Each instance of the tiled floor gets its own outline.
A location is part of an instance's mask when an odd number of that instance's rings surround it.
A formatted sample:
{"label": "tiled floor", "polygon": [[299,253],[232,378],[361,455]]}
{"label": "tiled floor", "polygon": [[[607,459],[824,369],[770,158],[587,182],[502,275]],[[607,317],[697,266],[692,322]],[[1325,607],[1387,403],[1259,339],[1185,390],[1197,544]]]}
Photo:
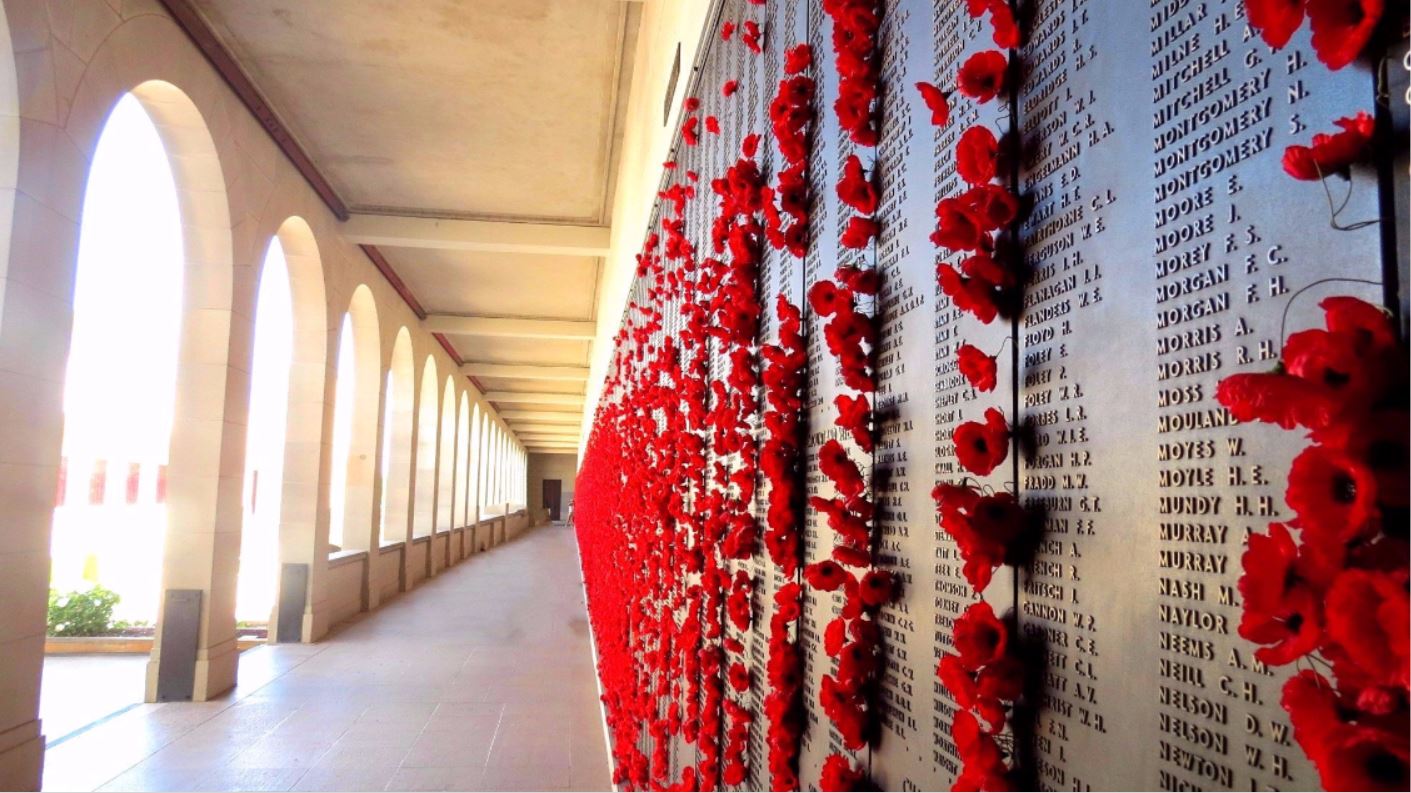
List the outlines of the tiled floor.
{"label": "tiled floor", "polygon": [[570,528],[542,527],[447,571],[314,645],[265,646],[242,654],[239,687],[221,701],[193,704],[139,705],[66,740],[46,752],[45,790],[607,790],[609,777],[574,539]]}
{"label": "tiled floor", "polygon": [[147,654],[66,654],[46,656],[44,662],[40,714],[47,742],[51,746],[72,738],[75,733],[94,723],[142,702],[148,658]]}

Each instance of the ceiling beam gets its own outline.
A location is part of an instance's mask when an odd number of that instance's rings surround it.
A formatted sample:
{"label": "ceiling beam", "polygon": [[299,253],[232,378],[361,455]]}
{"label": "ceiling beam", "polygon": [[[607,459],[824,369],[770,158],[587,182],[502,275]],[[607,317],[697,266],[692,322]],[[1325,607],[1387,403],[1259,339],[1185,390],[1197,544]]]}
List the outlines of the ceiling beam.
{"label": "ceiling beam", "polygon": [[501,253],[518,253],[604,257],[610,253],[611,230],[607,227],[457,219],[445,219],[391,215],[353,213],[341,225],[341,233],[346,240],[356,244]]}
{"label": "ceiling beam", "polygon": [[579,429],[568,426],[558,427],[531,427],[517,428],[512,426],[511,430],[519,437],[524,438],[530,437],[539,438],[568,438],[577,439],[579,435]]}
{"label": "ceiling beam", "polygon": [[427,332],[487,337],[503,337],[572,340],[591,340],[595,337],[596,323],[589,321],[515,318],[429,314],[421,321],[422,326]]}
{"label": "ceiling beam", "polygon": [[518,432],[570,432],[576,436],[584,421],[580,419],[574,419],[569,422],[509,422],[509,428]]}
{"label": "ceiling beam", "polygon": [[520,422],[553,423],[579,425],[582,421],[582,411],[570,411],[506,410],[499,412],[500,418],[509,423]]}
{"label": "ceiling beam", "polygon": [[488,391],[483,394],[486,400],[499,403],[524,403],[548,405],[583,406],[586,398],[582,395],[526,392],[514,391]]}
{"label": "ceiling beam", "polygon": [[473,377],[484,377],[531,380],[562,381],[587,381],[589,371],[587,367],[571,366],[516,365],[474,362],[461,365],[461,373]]}
{"label": "ceiling beam", "polygon": [[182,29],[274,142],[318,195],[336,218],[343,221],[350,216],[347,207],[239,64],[191,0],[160,0],[172,18]]}

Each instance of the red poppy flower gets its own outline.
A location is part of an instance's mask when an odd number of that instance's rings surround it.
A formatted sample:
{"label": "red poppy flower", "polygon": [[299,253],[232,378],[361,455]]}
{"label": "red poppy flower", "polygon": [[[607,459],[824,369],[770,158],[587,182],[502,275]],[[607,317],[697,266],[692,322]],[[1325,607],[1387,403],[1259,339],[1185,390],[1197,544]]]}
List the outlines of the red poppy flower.
{"label": "red poppy flower", "polygon": [[1378,684],[1406,689],[1411,665],[1411,649],[1408,645],[1408,627],[1411,623],[1411,610],[1408,606],[1407,574],[1404,568],[1396,573],[1353,569],[1344,571],[1335,579],[1326,596],[1325,611],[1328,638],[1337,642],[1350,659],[1361,667],[1362,671]]}
{"label": "red poppy flower", "polygon": [[950,116],[948,93],[929,83],[918,81],[915,85],[921,95],[926,106],[931,111],[931,122],[934,126],[943,127],[948,123]]}
{"label": "red poppy flower", "polygon": [[1357,337],[1350,334],[1334,333],[1320,329],[1310,329],[1291,334],[1285,344],[1283,352],[1283,364],[1290,374],[1323,386],[1348,408],[1364,409],[1382,394],[1390,368],[1389,363],[1369,355],[1372,351],[1359,346]]}
{"label": "red poppy flower", "polygon": [[1370,40],[1383,13],[1383,0],[1307,0],[1307,12],[1312,33],[1311,43],[1318,59],[1331,70],[1341,69],[1357,58]]}
{"label": "red poppy flower", "polygon": [[997,382],[997,361],[995,357],[987,355],[977,347],[969,344],[962,344],[957,349],[957,363],[960,371],[970,385],[978,390],[986,392],[992,391],[995,387]]}
{"label": "red poppy flower", "polygon": [[1259,32],[1264,41],[1274,49],[1281,49],[1287,44],[1292,35],[1303,22],[1305,0],[1246,0],[1245,7],[1250,26]]}
{"label": "red poppy flower", "polygon": [[973,604],[955,621],[953,637],[954,645],[964,668],[974,671],[1003,659],[1008,645],[1008,629],[996,616],[991,606],[982,600]]}
{"label": "red poppy flower", "polygon": [[930,237],[931,241],[940,247],[955,251],[973,251],[980,247],[983,237],[983,233],[977,220],[968,206],[960,198],[950,197],[941,200],[936,206],[937,227]]}
{"label": "red poppy flower", "polygon": [[940,263],[937,268],[938,285],[943,294],[950,298],[956,308],[972,314],[984,324],[988,324],[994,320],[998,312],[998,308],[992,286],[986,282],[963,275],[948,263]]}
{"label": "red poppy flower", "polygon": [[1281,707],[1288,713],[1296,741],[1315,764],[1321,765],[1327,749],[1328,739],[1342,724],[1337,695],[1330,683],[1317,672],[1306,669],[1297,673],[1286,682],[1282,690]]}
{"label": "red poppy flower", "polygon": [[832,560],[822,560],[807,566],[804,571],[805,579],[812,588],[824,591],[835,591],[844,586],[845,582],[852,579],[853,575]]}
{"label": "red poppy flower", "polygon": [[731,97],[737,92],[739,85],[739,81],[734,79],[726,81],[722,86],[722,94],[726,97]]}
{"label": "red poppy flower", "polygon": [[877,211],[879,200],[877,189],[865,173],[859,158],[854,153],[844,162],[844,175],[835,188],[841,201],[864,215],[872,215]]}
{"label": "red poppy flower", "polygon": [[1384,507],[1405,508],[1411,501],[1408,484],[1411,480],[1411,444],[1407,443],[1411,435],[1411,415],[1404,409],[1386,408],[1369,411],[1357,418],[1335,422],[1326,429],[1312,434],[1316,441],[1326,448],[1340,452],[1366,465],[1375,478],[1378,502]]}
{"label": "red poppy flower", "polygon": [[695,116],[689,116],[682,125],[682,133],[683,141],[690,146],[694,146],[698,144],[699,140],[699,117]]}
{"label": "red poppy flower", "polygon": [[1005,77],[1008,62],[1004,53],[996,50],[986,50],[970,56],[960,68],[957,79],[957,88],[961,93],[982,103],[992,100],[1004,89]]}
{"label": "red poppy flower", "polygon": [[981,697],[1009,702],[1017,701],[1023,693],[1024,683],[1024,667],[1020,660],[1011,655],[985,666],[978,674],[976,680],[977,695]]}
{"label": "red poppy flower", "polygon": [[1298,516],[1305,533],[1345,542],[1375,532],[1378,514],[1375,476],[1365,465],[1344,455],[1315,444],[1307,448],[1295,458],[1289,471],[1286,501]]}
{"label": "red poppy flower", "polygon": [[887,571],[874,569],[867,572],[863,577],[860,583],[860,596],[864,605],[871,608],[876,608],[892,600],[894,589],[894,581],[892,575]]}
{"label": "red poppy flower", "polygon": [[1251,534],[1241,561],[1244,572],[1239,581],[1239,589],[1245,601],[1238,635],[1263,646],[1254,653],[1261,662],[1273,665],[1286,664],[1316,649],[1322,640],[1322,620],[1317,596],[1297,571],[1297,549],[1284,524],[1274,523],[1269,525],[1269,534]]}
{"label": "red poppy flower", "polygon": [[1318,304],[1324,311],[1326,328],[1331,332],[1355,337],[1359,349],[1384,350],[1394,348],[1398,343],[1397,333],[1390,317],[1385,310],[1359,299],[1345,296],[1333,296],[1325,299]]}
{"label": "red poppy flower", "polygon": [[987,408],[984,423],[972,421],[960,423],[953,432],[953,440],[959,462],[964,469],[979,476],[988,475],[1007,458],[1009,430],[1003,415],[997,408]]}
{"label": "red poppy flower", "polygon": [[750,687],[751,678],[749,670],[739,662],[731,663],[728,672],[728,682],[733,689],[738,692],[746,692]]}
{"label": "red poppy flower", "polygon": [[733,35],[736,29],[735,22],[727,20],[722,23],[721,30],[721,39],[725,41],[729,41]]}
{"label": "red poppy flower", "polygon": [[972,125],[964,131],[957,142],[955,150],[956,172],[968,183],[973,185],[990,183],[994,179],[997,171],[999,146],[997,137],[984,125]]}
{"label": "red poppy flower", "polygon": [[845,496],[854,496],[860,493],[865,485],[861,472],[842,445],[837,439],[830,439],[818,449],[818,462],[820,471],[833,482],[838,491]]}
{"label": "red poppy flower", "polygon": [[742,143],[742,153],[745,158],[754,158],[756,154],[761,137],[758,133],[751,133],[745,137]]}
{"label": "red poppy flower", "polygon": [[1323,786],[1329,790],[1382,791],[1405,791],[1411,784],[1411,752],[1408,748],[1404,730],[1397,732],[1369,727],[1348,727],[1334,733],[1319,769]]}
{"label": "red poppy flower", "polygon": [[848,759],[841,755],[834,753],[827,757],[822,767],[819,784],[821,791],[838,792],[860,790],[864,779],[864,772],[859,768],[855,768]]}
{"label": "red poppy flower", "polygon": [[741,35],[741,40],[751,52],[758,54],[762,51],[760,40],[760,30],[758,24],[752,20],[748,20],[744,22]]}
{"label": "red poppy flower", "polygon": [[1285,172],[1296,180],[1315,181],[1334,173],[1342,173],[1353,164],[1365,160],[1371,152],[1374,132],[1374,119],[1362,110],[1357,116],[1338,119],[1335,123],[1341,131],[1334,133],[1318,133],[1313,136],[1311,146],[1294,145],[1286,148],[1282,161]]}
{"label": "red poppy flower", "polygon": [[841,243],[845,248],[854,249],[861,249],[867,247],[880,231],[880,226],[874,219],[858,216],[852,216],[841,238]]}
{"label": "red poppy flower", "polygon": [[991,25],[993,29],[992,39],[997,46],[1007,49],[1013,49],[1019,47],[1021,40],[1020,30],[1008,0],[990,0],[988,7],[991,17]]}
{"label": "red poppy flower", "polygon": [[978,692],[974,673],[966,668],[958,656],[950,653],[943,653],[937,669],[937,674],[943,686],[951,695],[958,705],[966,709],[973,707]]}
{"label": "red poppy flower", "polygon": [[852,297],[846,292],[838,289],[837,285],[827,280],[822,280],[817,282],[809,289],[808,300],[815,313],[825,317],[830,316],[846,307],[850,307]]}
{"label": "red poppy flower", "polygon": [[870,430],[871,412],[869,400],[864,396],[839,395],[834,399],[838,414],[834,422],[836,426],[848,430],[863,452],[870,453],[873,449],[873,442]]}
{"label": "red poppy flower", "polygon": [[809,68],[812,64],[812,49],[808,43],[800,43],[786,50],[784,68],[785,74],[792,75],[798,74]]}
{"label": "red poppy flower", "polygon": [[1001,229],[1013,221],[1018,211],[1018,202],[1005,186],[997,184],[981,184],[971,188],[961,195],[960,199],[969,210],[970,217],[974,219],[982,233]]}
{"label": "red poppy flower", "polygon": [[1228,409],[1235,419],[1242,422],[1259,421],[1274,423],[1288,430],[1298,426],[1314,430],[1327,427],[1340,408],[1330,392],[1314,383],[1284,374],[1268,373],[1252,373],[1227,376],[1218,383],[1216,394],[1217,400]]}
{"label": "red poppy flower", "polygon": [[715,116],[711,115],[705,118],[705,126],[708,132],[715,134],[719,134],[721,129],[719,121]]}

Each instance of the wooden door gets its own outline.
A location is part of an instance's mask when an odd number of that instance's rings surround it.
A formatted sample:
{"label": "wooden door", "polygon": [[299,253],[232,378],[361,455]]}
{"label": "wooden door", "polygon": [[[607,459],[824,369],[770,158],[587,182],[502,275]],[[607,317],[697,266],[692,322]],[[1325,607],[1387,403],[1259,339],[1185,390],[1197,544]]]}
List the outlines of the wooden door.
{"label": "wooden door", "polygon": [[542,481],[543,506],[550,511],[550,520],[556,522],[561,519],[561,504],[562,480],[554,479],[547,479]]}

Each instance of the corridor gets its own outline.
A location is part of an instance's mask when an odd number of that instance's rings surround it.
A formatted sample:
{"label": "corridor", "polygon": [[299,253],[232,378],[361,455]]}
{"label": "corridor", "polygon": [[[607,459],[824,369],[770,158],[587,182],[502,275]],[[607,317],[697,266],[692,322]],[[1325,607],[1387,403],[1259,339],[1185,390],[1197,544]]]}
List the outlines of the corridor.
{"label": "corridor", "polygon": [[380,608],[344,625],[316,645],[266,645],[242,654],[238,687],[216,702],[137,705],[66,739],[46,752],[44,790],[604,790],[610,783],[573,530],[544,525],[456,566]]}

